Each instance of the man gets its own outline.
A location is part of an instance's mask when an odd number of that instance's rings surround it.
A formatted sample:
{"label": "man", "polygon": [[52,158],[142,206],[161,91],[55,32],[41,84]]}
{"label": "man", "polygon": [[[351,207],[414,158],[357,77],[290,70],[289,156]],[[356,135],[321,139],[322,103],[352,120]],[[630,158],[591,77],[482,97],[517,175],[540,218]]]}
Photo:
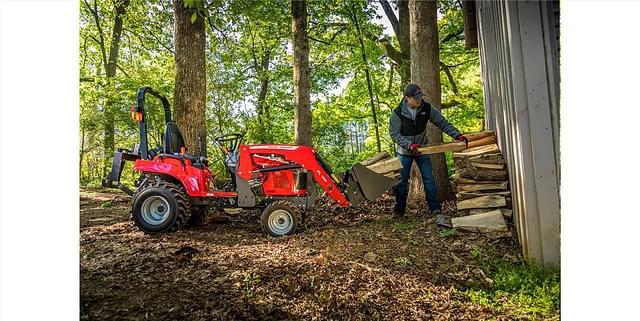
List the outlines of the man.
{"label": "man", "polygon": [[397,108],[391,113],[390,122],[390,136],[397,145],[397,153],[403,167],[401,171],[401,181],[396,187],[396,204],[394,208],[394,216],[403,217],[405,212],[408,193],[408,183],[412,164],[414,160],[420,171],[424,186],[426,201],[430,212],[436,215],[436,223],[441,226],[451,227],[448,218],[442,213],[432,172],[432,167],[430,155],[419,154],[418,148],[427,143],[426,127],[429,121],[453,138],[460,141],[468,141],[463,135],[443,117],[439,110],[422,99],[424,95],[419,87],[415,84],[409,84],[405,90],[403,99]]}

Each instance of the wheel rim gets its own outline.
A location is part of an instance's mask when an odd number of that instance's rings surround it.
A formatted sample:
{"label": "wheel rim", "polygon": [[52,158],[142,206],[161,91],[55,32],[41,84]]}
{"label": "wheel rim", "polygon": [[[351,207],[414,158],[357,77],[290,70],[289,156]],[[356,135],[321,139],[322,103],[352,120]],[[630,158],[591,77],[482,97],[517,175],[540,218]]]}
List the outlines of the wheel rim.
{"label": "wheel rim", "polygon": [[274,211],[269,215],[268,224],[270,231],[277,235],[284,235],[288,233],[292,230],[293,226],[293,218],[291,214],[285,210],[279,209]]}
{"label": "wheel rim", "polygon": [[171,212],[168,201],[164,197],[160,196],[151,196],[144,201],[141,207],[141,214],[142,218],[147,224],[154,225],[159,225],[165,223],[169,219]]}

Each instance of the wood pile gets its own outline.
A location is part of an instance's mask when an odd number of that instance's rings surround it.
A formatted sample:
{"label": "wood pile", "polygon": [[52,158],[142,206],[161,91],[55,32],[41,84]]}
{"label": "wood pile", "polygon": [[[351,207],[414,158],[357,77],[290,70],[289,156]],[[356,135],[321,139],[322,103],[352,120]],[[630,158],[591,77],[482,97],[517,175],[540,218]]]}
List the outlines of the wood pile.
{"label": "wood pile", "polygon": [[459,213],[470,214],[466,216],[452,218],[453,227],[472,231],[485,232],[508,231],[503,217],[511,217],[511,195],[508,184],[505,163],[504,159],[496,143],[494,131],[485,131],[476,133],[465,134],[468,140],[468,148],[459,152],[455,152],[453,156],[457,174],[454,181],[456,186],[457,208]]}

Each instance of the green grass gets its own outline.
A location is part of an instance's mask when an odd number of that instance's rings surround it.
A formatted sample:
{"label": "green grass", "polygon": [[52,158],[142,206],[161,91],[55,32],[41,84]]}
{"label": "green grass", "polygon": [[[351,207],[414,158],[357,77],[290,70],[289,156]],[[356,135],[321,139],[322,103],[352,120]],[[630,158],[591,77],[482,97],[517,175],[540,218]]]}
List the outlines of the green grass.
{"label": "green grass", "polygon": [[560,299],[560,272],[558,268],[545,268],[539,264],[525,262],[517,263],[506,262],[494,256],[491,247],[484,250],[472,250],[472,255],[480,260],[484,273],[494,282],[488,287],[474,287],[463,292],[472,302],[487,306],[497,312],[507,312],[517,319],[559,319]]}
{"label": "green grass", "polygon": [[444,238],[448,238],[452,237],[456,235],[456,233],[455,229],[445,229],[440,232],[440,236]]}
{"label": "green grass", "polygon": [[109,208],[113,206],[113,205],[111,201],[104,201],[106,202],[102,202],[100,206],[102,207],[100,208]]}

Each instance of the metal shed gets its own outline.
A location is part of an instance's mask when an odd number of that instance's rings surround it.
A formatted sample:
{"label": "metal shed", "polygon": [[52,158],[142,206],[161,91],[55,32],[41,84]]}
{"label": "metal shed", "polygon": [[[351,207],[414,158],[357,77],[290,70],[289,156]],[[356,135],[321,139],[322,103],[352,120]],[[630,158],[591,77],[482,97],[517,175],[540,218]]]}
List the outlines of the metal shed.
{"label": "metal shed", "polygon": [[505,158],[512,195],[514,219],[523,254],[528,258],[547,265],[560,264],[560,198],[559,97],[559,1],[463,1],[467,46],[479,48],[483,83],[486,127],[495,130],[498,144]]}

